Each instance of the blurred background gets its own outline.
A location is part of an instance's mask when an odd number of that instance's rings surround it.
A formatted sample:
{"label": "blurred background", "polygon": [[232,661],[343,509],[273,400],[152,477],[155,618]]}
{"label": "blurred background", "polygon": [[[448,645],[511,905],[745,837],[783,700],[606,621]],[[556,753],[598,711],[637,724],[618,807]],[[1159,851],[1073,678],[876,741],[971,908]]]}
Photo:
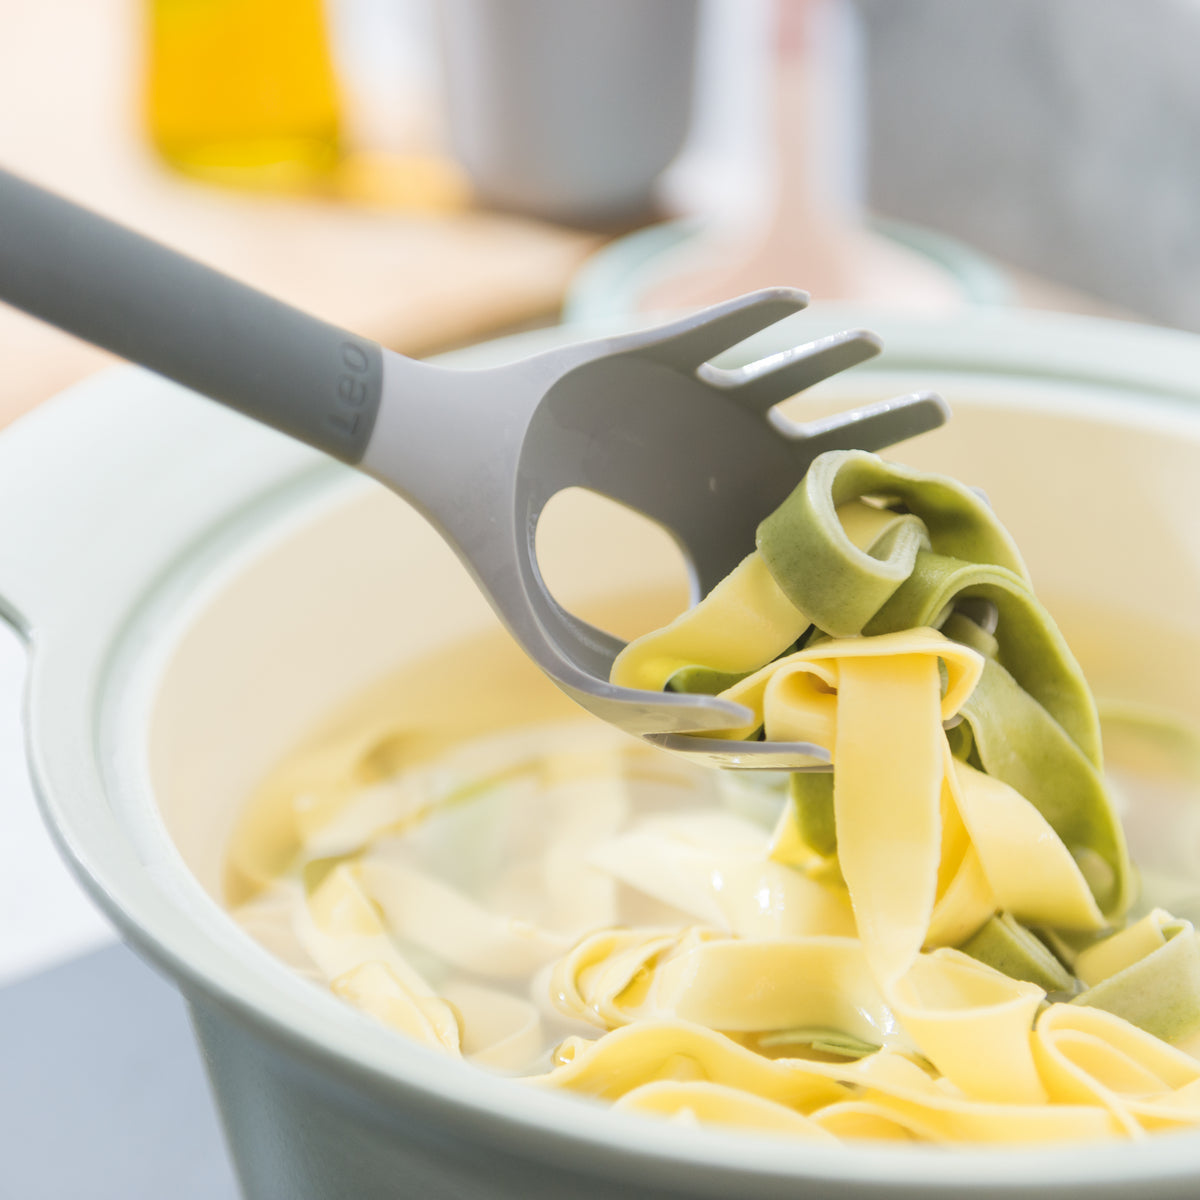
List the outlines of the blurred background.
{"label": "blurred background", "polygon": [[[744,0],[280,0],[0,0],[0,162],[312,311],[417,355],[540,322],[607,319],[707,302],[763,284],[798,284],[820,300],[849,299],[932,311],[965,304],[1022,304],[1124,315],[1200,329],[1200,247],[1190,225],[1200,197],[1200,157],[1193,152],[1200,105],[1193,51],[1200,40],[1200,4],[1180,0]],[[0,309],[0,423],[97,367],[103,356],[9,311]]]}
{"label": "blurred background", "polygon": [[[446,0],[0,0],[0,165],[91,206],[313,313],[416,356],[563,319],[602,329],[776,283],[801,286],[825,302],[945,315],[969,306],[1018,305],[1106,315],[1200,330],[1200,72],[1200,2],[1190,0]],[[77,1033],[58,1053],[90,1061],[106,1102],[72,1071],[69,1096],[37,1037],[6,1038],[0,1121],[20,1133],[0,1172],[0,1195],[163,1196],[234,1194],[179,1002],[132,960],[85,957],[114,936],[62,869],[39,825],[21,757],[18,716],[22,653],[15,636],[0,626],[0,1024],[11,1032],[46,1014]],[[111,361],[105,355],[0,305],[0,426]],[[61,1126],[91,1132],[94,1155],[55,1153]],[[125,987],[147,997],[131,1026]],[[140,1148],[121,1144],[120,1129],[142,1130]],[[37,1173],[14,1184],[22,1161]]]}

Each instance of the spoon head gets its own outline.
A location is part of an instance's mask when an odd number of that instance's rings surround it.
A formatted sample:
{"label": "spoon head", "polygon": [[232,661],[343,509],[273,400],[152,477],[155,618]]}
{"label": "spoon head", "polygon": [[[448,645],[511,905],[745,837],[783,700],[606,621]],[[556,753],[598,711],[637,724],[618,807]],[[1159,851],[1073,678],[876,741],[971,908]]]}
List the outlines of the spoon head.
{"label": "spoon head", "polygon": [[693,761],[717,767],[750,770],[799,771],[830,771],[832,767],[829,751],[815,743],[799,742],[740,741],[673,733],[644,735],[644,740],[655,747],[686,757]]}

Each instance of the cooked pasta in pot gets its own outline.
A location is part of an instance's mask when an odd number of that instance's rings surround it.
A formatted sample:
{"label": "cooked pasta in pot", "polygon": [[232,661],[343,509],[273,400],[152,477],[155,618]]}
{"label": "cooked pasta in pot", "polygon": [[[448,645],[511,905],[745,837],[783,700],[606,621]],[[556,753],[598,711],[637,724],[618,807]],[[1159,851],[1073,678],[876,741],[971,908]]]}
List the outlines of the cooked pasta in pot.
{"label": "cooked pasta in pot", "polygon": [[1035,594],[1018,550],[985,502],[958,482],[850,451],[822,455],[783,506],[760,526],[757,548],[709,596],[666,627],[632,642],[614,664],[613,682],[631,687],[715,691],[752,711],[751,723],[724,736],[819,742],[832,752],[832,773],[713,772],[673,759],[585,718],[568,719],[516,670],[508,694],[483,721],[452,705],[436,734],[411,717],[394,728],[352,729],[286,764],[250,807],[230,849],[231,898],[237,918],[267,945],[350,1003],[437,1051],[629,1110],[824,1141],[862,1138],[946,1142],[1036,1142],[1125,1137],[1200,1123],[1200,943],[1190,923],[1140,899],[1103,761],[1097,708],[1074,656]]}

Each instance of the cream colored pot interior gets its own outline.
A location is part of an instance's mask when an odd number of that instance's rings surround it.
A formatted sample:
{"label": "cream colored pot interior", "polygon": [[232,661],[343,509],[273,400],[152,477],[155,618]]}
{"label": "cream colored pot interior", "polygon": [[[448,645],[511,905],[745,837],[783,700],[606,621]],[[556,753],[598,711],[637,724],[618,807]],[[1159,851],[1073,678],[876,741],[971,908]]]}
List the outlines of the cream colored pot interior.
{"label": "cream colored pot interior", "polygon": [[[153,790],[169,833],[197,879],[218,900],[229,833],[249,793],[274,761],[371,684],[462,640],[507,644],[480,660],[480,677],[460,676],[415,703],[451,712],[465,690],[504,687],[507,670],[532,671],[499,628],[499,623],[451,551],[416,513],[393,495],[366,480],[333,480],[318,510],[268,537],[265,552],[237,554],[235,566],[180,612],[180,630],[152,708],[150,755]],[[663,531],[597,498],[571,492],[547,511],[541,546],[548,580],[571,609],[628,636],[670,616],[687,602],[687,576],[681,557]],[[553,704],[559,695],[549,683],[545,689]]]}
{"label": "cream colored pot interior", "polygon": [[[149,748],[154,793],[171,836],[203,887],[219,899],[226,842],[239,808],[269,766],[347,699],[376,680],[453,642],[495,628],[495,620],[460,565],[429,528],[400,501],[364,480],[332,478],[328,490],[272,531],[246,542],[183,606],[152,705]],[[949,473],[983,489],[1025,553],[1041,595],[1058,617],[1100,697],[1155,706],[1200,725],[1200,521],[1200,419],[1185,408],[1045,382],[939,378],[925,370],[920,385],[940,387],[956,411],[950,426],[892,451],[894,458]],[[542,569],[559,598],[586,617],[626,635],[668,616],[684,602],[687,587],[679,558],[665,534],[591,499],[566,497],[546,518]],[[916,385],[895,375],[859,376],[852,390],[831,388],[792,413],[800,418]],[[504,668],[490,661],[456,687],[504,689]],[[453,705],[453,688],[429,702]]]}

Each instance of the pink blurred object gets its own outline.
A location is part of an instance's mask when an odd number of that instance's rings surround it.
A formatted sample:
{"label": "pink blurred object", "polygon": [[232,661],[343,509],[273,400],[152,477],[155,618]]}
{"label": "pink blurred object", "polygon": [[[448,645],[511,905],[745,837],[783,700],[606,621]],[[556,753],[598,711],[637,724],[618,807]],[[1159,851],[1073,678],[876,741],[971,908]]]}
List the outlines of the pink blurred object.
{"label": "pink blurred object", "polygon": [[775,0],[775,65],[771,107],[774,121],[772,194],[768,211],[748,229],[743,226],[712,235],[689,256],[688,268],[647,290],[640,305],[647,310],[687,308],[763,287],[784,284],[801,286],[820,299],[851,299],[926,311],[948,310],[964,303],[963,289],[953,276],[921,254],[867,229],[864,218],[863,87],[859,33],[855,14],[846,0]]}

